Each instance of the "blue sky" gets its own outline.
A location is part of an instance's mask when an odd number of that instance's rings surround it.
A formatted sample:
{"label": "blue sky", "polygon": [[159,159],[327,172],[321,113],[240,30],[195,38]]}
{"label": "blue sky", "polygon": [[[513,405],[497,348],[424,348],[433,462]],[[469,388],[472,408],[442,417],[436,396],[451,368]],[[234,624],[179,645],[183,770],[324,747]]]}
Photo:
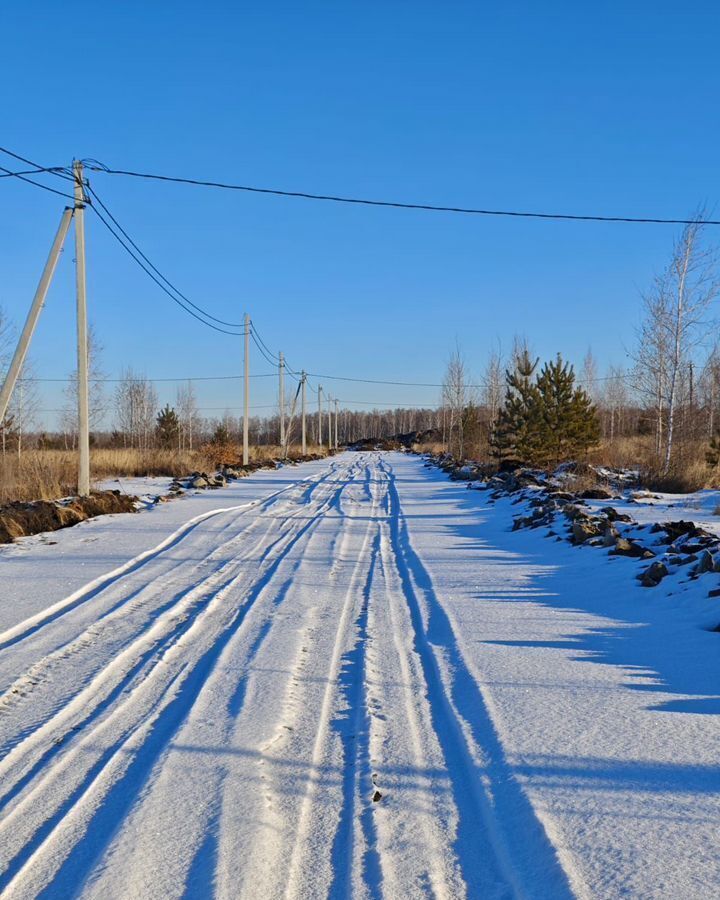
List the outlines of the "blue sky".
{"label": "blue sky", "polygon": [[[407,3],[53,3],[31,2],[4,7],[2,37],[3,145],[48,165],[68,164],[73,157],[94,157],[110,166],[298,190],[453,205],[562,212],[683,217],[701,203],[717,206],[720,71],[716,63],[720,9],[715,3]],[[624,363],[639,315],[639,294],[666,258],[676,231],[671,226],[547,223],[353,207],[150,183],[94,174],[91,185],[154,262],[189,296],[221,317],[235,320],[247,309],[271,348],[284,351],[295,368],[369,378],[438,381],[456,338],[478,376],[493,343],[509,349],[514,332],[526,333],[537,353],[580,360],[590,345],[601,364]],[[241,364],[240,341],[205,329],[176,309],[88,214],[87,231],[90,316],[104,345],[104,368],[113,376],[125,365],[158,377],[236,374]],[[8,179],[1,180],[0,303],[19,324],[23,319],[63,205],[62,199]],[[32,351],[37,370],[43,376],[63,376],[75,365],[72,245],[67,247]],[[334,395],[353,401],[435,403],[436,390],[325,382]],[[237,405],[240,388],[221,383],[200,389],[203,406]],[[255,383],[253,403],[272,402],[270,379]],[[44,406],[57,406],[56,388],[46,388]]]}

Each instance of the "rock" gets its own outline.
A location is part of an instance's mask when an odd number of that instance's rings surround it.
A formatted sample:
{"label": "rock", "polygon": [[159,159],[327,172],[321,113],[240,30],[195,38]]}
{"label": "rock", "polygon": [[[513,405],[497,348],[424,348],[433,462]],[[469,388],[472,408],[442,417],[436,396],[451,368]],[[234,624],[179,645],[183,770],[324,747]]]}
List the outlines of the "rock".
{"label": "rock", "polygon": [[698,556],[698,562],[695,571],[698,574],[702,574],[714,571],[715,563],[713,555],[705,548]]}
{"label": "rock", "polygon": [[372,802],[374,803],[379,802],[383,795],[380,791],[376,789],[373,794],[372,798]]}
{"label": "rock", "polygon": [[711,589],[708,593],[708,597],[713,598],[715,598],[720,597],[720,588],[715,588],[717,589]]}
{"label": "rock", "polygon": [[610,506],[600,508],[599,512],[604,515],[611,522],[632,522],[632,517],[624,513],[618,513],[614,507]]}
{"label": "rock", "polygon": [[565,491],[559,490],[551,490],[547,492],[559,503],[565,503],[573,501],[576,498],[570,493]]}
{"label": "rock", "polygon": [[646,571],[642,574],[641,581],[642,585],[646,587],[656,587],[661,581],[661,580],[669,574],[666,566],[661,561],[656,561],[650,565]]}
{"label": "rock", "polygon": [[603,532],[603,546],[609,547],[614,546],[619,537],[619,533],[613,525],[608,525]]}
{"label": "rock", "polygon": [[532,524],[533,520],[532,516],[518,516],[514,518],[513,523],[512,530],[516,531],[520,529],[528,527]]}
{"label": "rock", "polygon": [[614,496],[611,492],[603,488],[596,488],[588,489],[580,492],[579,496],[583,499],[610,499]]}
{"label": "rock", "polygon": [[620,537],[615,542],[615,547],[611,552],[612,555],[618,555],[639,558],[643,557],[646,552],[652,553],[641,546],[628,539]]}
{"label": "rock", "polygon": [[580,544],[585,542],[592,538],[599,536],[601,533],[600,527],[597,522],[590,520],[575,520],[572,524],[571,530],[574,544]]}
{"label": "rock", "polygon": [[208,487],[208,481],[205,477],[201,475],[197,475],[191,479],[189,487],[199,489]]}
{"label": "rock", "polygon": [[666,522],[662,523],[661,528],[665,531],[668,536],[668,542],[674,542],[681,537],[688,537],[695,538],[709,534],[690,521],[678,520],[679,521]]}
{"label": "rock", "polygon": [[576,505],[572,504],[568,504],[563,508],[563,513],[568,519],[572,520],[583,519],[581,518],[589,519],[591,514],[585,509],[583,509]]}

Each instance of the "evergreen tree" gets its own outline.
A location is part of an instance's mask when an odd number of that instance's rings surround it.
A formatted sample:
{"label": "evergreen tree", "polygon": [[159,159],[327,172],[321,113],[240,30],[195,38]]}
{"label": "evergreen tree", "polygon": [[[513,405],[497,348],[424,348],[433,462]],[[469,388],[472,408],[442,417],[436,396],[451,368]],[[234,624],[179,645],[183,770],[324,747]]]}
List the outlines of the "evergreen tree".
{"label": "evergreen tree", "polygon": [[169,448],[178,446],[180,425],[176,410],[167,404],[157,415],[156,420],[156,433],[159,446],[163,448]]}
{"label": "evergreen tree", "polygon": [[720,468],[720,433],[716,433],[710,440],[708,451],[706,453],[706,461],[709,466],[713,468]]}
{"label": "evergreen tree", "polygon": [[528,458],[538,464],[558,463],[585,452],[598,441],[600,432],[597,411],[585,390],[575,386],[575,376],[573,368],[569,363],[564,363],[559,353],[556,360],[545,364],[537,379],[534,401],[536,405],[532,419],[534,437]]}
{"label": "evergreen tree", "polygon": [[211,443],[218,446],[230,444],[230,434],[227,425],[223,422],[219,422],[215,428],[211,439]]}
{"label": "evergreen tree", "polygon": [[494,456],[500,460],[515,457],[529,461],[532,448],[532,422],[533,412],[536,407],[535,397],[537,389],[531,380],[539,360],[532,361],[526,347],[516,356],[514,372],[506,371],[507,388],[504,406],[500,411],[490,439],[491,449]]}
{"label": "evergreen tree", "polygon": [[525,349],[517,358],[515,371],[506,375],[508,387],[504,407],[501,411],[491,439],[492,452],[498,459],[515,458],[531,464],[542,465],[563,461],[585,452],[599,439],[599,423],[596,409],[586,391],[576,386],[573,368],[558,356],[554,362],[546,363],[536,379],[532,380],[538,360],[532,361]]}

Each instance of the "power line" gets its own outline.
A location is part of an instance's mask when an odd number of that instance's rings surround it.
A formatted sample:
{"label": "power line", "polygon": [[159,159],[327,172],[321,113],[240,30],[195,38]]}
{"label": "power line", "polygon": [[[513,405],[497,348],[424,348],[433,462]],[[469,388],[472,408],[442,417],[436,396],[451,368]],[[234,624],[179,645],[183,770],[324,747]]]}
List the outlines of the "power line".
{"label": "power line", "polygon": [[[138,376],[130,376],[152,383],[163,383],[184,382],[234,380],[243,380],[244,375],[208,376],[184,376],[175,378],[169,377],[153,378],[140,375]],[[46,383],[65,383],[74,382],[75,379],[70,377],[64,378],[44,378],[29,377],[25,378],[19,378],[18,381]],[[126,378],[91,378],[90,380],[95,383],[121,383],[127,380]],[[276,373],[260,373],[258,374],[251,374],[249,378],[277,378]]]}
{"label": "power line", "polygon": [[0,178],[19,177],[29,175],[48,173],[55,173],[57,170],[53,168],[36,167],[31,169],[19,171],[11,171],[7,169],[3,169],[3,174],[0,175]]}
{"label": "power line", "polygon": [[181,298],[205,317],[225,326],[232,328],[243,328],[242,323],[234,323],[225,321],[211,314],[196,304],[177,288],[152,262],[113,215],[94,190],[88,184],[87,189],[117,228],[142,258],[150,267],[162,280],[170,288]]}
{"label": "power line", "polygon": [[273,357],[275,361],[279,363],[280,359],[278,355],[273,352],[268,346],[258,331],[253,319],[251,322],[251,332],[263,346],[269,355]]}
{"label": "power line", "polygon": [[17,173],[0,165],[0,171],[4,172],[6,175],[1,177],[15,177],[24,182],[65,198],[74,202],[74,196],[55,189],[27,177],[23,174]]}
{"label": "power line", "polygon": [[63,166],[53,167],[42,167],[40,164],[18,154],[4,147],[0,147],[0,152],[28,165],[35,167],[38,171],[47,172],[63,179],[68,180],[74,183],[75,179],[74,176],[67,167]]}
{"label": "power line", "polygon": [[[526,218],[551,220],[586,221],[640,224],[662,224],[685,225],[696,224],[697,219],[622,216],[616,215],[611,216],[592,214],[574,214],[505,210],[439,205],[423,203],[382,200],[336,195],[284,190],[223,182],[110,168],[101,164],[96,166],[88,165],[90,170],[108,174],[152,180],[260,194],[366,206],[484,216]],[[702,223],[708,225],[720,225],[720,220],[703,220]]]}
{"label": "power line", "polygon": [[105,226],[110,233],[137,264],[157,285],[168,297],[196,320],[218,332],[233,336],[242,336],[244,332],[231,331],[207,321],[187,306],[166,287],[163,283],[132,249],[125,242],[95,206],[91,206],[95,214]]}

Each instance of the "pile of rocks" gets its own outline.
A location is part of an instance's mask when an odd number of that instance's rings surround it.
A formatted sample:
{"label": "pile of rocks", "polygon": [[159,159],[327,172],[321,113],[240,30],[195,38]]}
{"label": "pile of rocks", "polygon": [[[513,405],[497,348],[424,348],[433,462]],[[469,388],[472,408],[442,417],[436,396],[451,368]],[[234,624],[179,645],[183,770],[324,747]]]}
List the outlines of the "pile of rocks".
{"label": "pile of rocks", "polygon": [[[688,565],[691,580],[707,573],[720,573],[720,538],[690,521],[676,521],[640,526],[627,514],[608,504],[598,509],[590,509],[587,500],[610,500],[616,497],[608,487],[598,486],[574,493],[560,489],[541,471],[525,468],[499,472],[483,478],[483,466],[467,463],[460,467],[448,457],[434,458],[428,463],[441,466],[455,480],[467,480],[469,488],[489,490],[491,502],[512,495],[514,504],[525,506],[526,511],[514,517],[512,530],[546,528],[546,536],[568,541],[573,544],[609,549],[610,555],[628,557],[649,562],[649,566],[636,575],[643,587],[655,587],[670,573]],[[720,596],[719,588],[709,592],[710,597]]]}

